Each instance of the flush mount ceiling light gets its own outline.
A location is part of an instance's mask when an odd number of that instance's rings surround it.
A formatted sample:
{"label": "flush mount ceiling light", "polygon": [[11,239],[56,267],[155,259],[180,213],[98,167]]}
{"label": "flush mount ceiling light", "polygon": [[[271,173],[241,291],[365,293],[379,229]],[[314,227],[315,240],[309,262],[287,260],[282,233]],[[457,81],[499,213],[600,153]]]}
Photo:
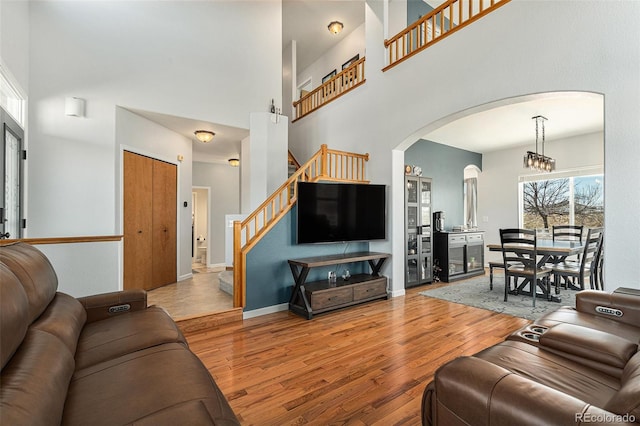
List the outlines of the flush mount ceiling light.
{"label": "flush mount ceiling light", "polygon": [[338,21],[332,21],[328,26],[328,30],[333,34],[338,34],[342,31],[343,27],[344,27],[342,23]]}
{"label": "flush mount ceiling light", "polygon": [[195,130],[194,134],[198,140],[204,143],[206,143],[210,142],[213,138],[215,134],[214,132],[205,130]]}
{"label": "flush mount ceiling light", "polygon": [[232,158],[228,160],[229,165],[233,167],[238,167],[240,163],[240,160],[237,158]]}
{"label": "flush mount ceiling light", "polygon": [[[536,120],[536,144],[535,153],[528,150],[524,157],[524,167],[540,171],[550,172],[555,170],[556,160],[544,155],[545,131],[544,121],[548,119],[540,115],[532,117],[532,119]],[[539,127],[540,123],[542,128],[541,149],[541,153],[538,153],[539,141]]]}

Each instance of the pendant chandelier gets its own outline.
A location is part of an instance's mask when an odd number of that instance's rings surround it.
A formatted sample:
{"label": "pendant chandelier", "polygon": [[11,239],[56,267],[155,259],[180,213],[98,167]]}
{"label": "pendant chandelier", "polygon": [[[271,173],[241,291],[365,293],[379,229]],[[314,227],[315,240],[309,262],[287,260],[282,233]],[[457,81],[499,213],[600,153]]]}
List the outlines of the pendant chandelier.
{"label": "pendant chandelier", "polygon": [[[540,171],[550,172],[555,170],[555,160],[545,155],[544,151],[545,137],[545,127],[544,122],[548,119],[540,115],[532,117],[536,122],[536,145],[535,152],[528,151],[524,157],[524,167]],[[539,144],[539,127],[541,124],[542,131],[541,144]],[[538,151],[539,145],[541,146],[541,152]]]}

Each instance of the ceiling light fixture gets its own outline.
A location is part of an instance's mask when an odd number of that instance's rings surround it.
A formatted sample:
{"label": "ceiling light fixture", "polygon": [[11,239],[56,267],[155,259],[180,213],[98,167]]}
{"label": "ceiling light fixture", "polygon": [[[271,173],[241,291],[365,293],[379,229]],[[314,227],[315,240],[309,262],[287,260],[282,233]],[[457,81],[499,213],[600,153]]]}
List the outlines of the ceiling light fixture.
{"label": "ceiling light fixture", "polygon": [[[540,171],[550,172],[555,170],[555,159],[544,155],[545,131],[544,121],[548,119],[540,115],[533,117],[531,118],[536,120],[536,148],[535,153],[528,150],[524,158],[524,167]],[[540,154],[538,153],[539,139],[539,127],[540,123],[542,127],[541,150]]]}
{"label": "ceiling light fixture", "polygon": [[328,26],[328,30],[333,34],[339,34],[342,30],[344,26],[341,22],[337,21],[332,21]]}
{"label": "ceiling light fixture", "polygon": [[237,158],[232,158],[228,160],[229,165],[233,167],[238,167],[240,163],[240,160]]}
{"label": "ceiling light fixture", "polygon": [[215,134],[214,132],[206,130],[196,130],[194,133],[197,139],[203,143],[207,143],[211,141],[213,138]]}

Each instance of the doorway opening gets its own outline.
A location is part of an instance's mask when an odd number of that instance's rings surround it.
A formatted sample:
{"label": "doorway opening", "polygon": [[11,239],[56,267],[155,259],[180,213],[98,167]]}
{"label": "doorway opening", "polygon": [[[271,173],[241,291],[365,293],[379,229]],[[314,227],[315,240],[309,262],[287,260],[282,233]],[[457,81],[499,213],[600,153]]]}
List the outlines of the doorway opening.
{"label": "doorway opening", "polygon": [[206,187],[192,187],[192,268],[194,271],[200,268],[207,268],[210,264],[210,228],[209,224],[210,188]]}

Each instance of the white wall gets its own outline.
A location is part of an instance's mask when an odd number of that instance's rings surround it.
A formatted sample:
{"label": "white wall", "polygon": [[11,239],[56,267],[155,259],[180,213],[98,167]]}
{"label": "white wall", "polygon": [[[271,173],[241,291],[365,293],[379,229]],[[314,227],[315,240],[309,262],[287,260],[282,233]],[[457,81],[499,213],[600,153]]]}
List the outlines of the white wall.
{"label": "white wall", "polygon": [[[7,17],[5,11],[14,9],[2,1],[2,46],[4,51],[10,26],[5,23],[29,10],[28,50],[23,41],[17,51],[28,51],[28,71],[22,57],[11,60],[12,70],[20,81],[27,81],[29,89],[29,122],[27,141],[29,148],[27,213],[28,225],[25,235],[32,237],[118,234],[119,230],[119,182],[120,142],[116,140],[116,108],[123,106],[248,129],[250,112],[264,110],[272,98],[281,105],[282,44],[280,34],[271,30],[281,26],[281,3],[276,1],[156,2],[24,2],[18,11]],[[190,274],[190,213],[187,221],[180,220],[180,254],[179,275]],[[64,99],[67,95],[86,99],[86,118],[64,117]],[[180,201],[190,200],[191,182],[180,178]],[[114,285],[105,282],[101,290],[110,292]],[[67,262],[73,263],[73,256],[67,256]],[[185,164],[190,159],[185,150]]]}
{"label": "white wall", "polygon": [[250,137],[243,140],[241,144],[242,172],[242,213],[249,214],[262,204],[267,198],[288,179],[288,117],[269,113],[252,113],[250,120]]}
{"label": "white wall", "polygon": [[[483,169],[478,178],[478,227],[485,231],[485,243],[500,244],[499,229],[519,226],[518,181],[519,176],[531,175],[536,173],[523,168],[523,154],[532,147],[520,147],[491,152],[483,154]],[[557,172],[593,166],[602,166],[604,162],[604,136],[602,132],[594,133],[565,139],[555,140],[546,143],[546,153],[556,159]],[[501,254],[485,250],[485,262],[500,260]],[[609,211],[609,207],[605,204],[605,215],[615,215],[615,211]],[[609,173],[605,173],[605,183],[608,178]],[[483,217],[487,217],[488,221],[483,223]]]}
{"label": "white wall", "polygon": [[[115,106],[119,105],[248,128],[250,111],[262,110],[272,97],[279,103],[281,92],[281,56],[280,35],[273,35],[271,28],[280,22],[280,5],[273,2],[35,2],[31,3],[30,143],[32,147],[30,185],[29,236],[51,236],[87,234],[112,234],[115,230],[115,168],[117,153],[114,137]],[[64,117],[62,108],[65,95],[86,98],[87,117],[83,119]],[[222,42],[234,33],[233,42],[244,47],[242,55]]]}
{"label": "white wall", "polygon": [[29,2],[25,1],[8,1],[4,0],[0,2],[0,64],[7,68],[16,81],[15,81],[26,94],[28,93],[29,83],[28,79],[29,71]]}
{"label": "white wall", "polygon": [[227,163],[213,163],[193,162],[193,185],[200,187],[209,187],[211,199],[209,217],[210,225],[209,246],[210,250],[209,261],[211,265],[221,265],[225,263],[225,238],[226,228],[225,215],[240,213],[240,172],[238,167],[232,167]]}
{"label": "white wall", "polygon": [[58,291],[77,297],[81,297],[105,292],[122,290],[122,242],[110,242],[42,245],[35,246],[45,254],[52,264],[58,279]]}
{"label": "white wall", "polygon": [[[640,211],[640,196],[630,196],[631,183],[640,181],[640,169],[636,164],[640,154],[637,136],[640,132],[640,40],[637,29],[640,24],[640,2],[581,2],[578,9],[575,2],[544,2],[524,0],[511,2],[385,73],[380,72],[384,65],[382,2],[367,1],[366,16],[367,82],[348,96],[343,96],[291,126],[292,151],[301,158],[306,158],[324,142],[333,148],[359,152],[369,151],[368,175],[373,182],[391,184],[393,175],[402,174],[402,162],[390,153],[395,149],[402,150],[439,125],[438,120],[460,111],[497,100],[528,94],[564,90],[588,91],[605,94],[605,186],[607,257],[607,286],[621,284],[640,287],[632,266],[640,261],[640,230],[632,216],[622,212]],[[395,220],[393,206],[402,205],[404,196],[399,178],[390,191],[391,220],[389,242],[371,245],[373,249],[393,251],[392,266],[386,266],[386,273],[392,270],[391,289],[395,291],[403,287],[403,220]]]}
{"label": "white wall", "polygon": [[297,85],[299,84],[296,79],[297,71],[297,65],[295,59],[297,56],[297,44],[295,40],[293,40],[283,49],[283,62],[282,66],[283,70],[283,96],[282,94],[283,103],[281,109],[281,113],[289,117],[293,117],[293,100],[297,98]]}

